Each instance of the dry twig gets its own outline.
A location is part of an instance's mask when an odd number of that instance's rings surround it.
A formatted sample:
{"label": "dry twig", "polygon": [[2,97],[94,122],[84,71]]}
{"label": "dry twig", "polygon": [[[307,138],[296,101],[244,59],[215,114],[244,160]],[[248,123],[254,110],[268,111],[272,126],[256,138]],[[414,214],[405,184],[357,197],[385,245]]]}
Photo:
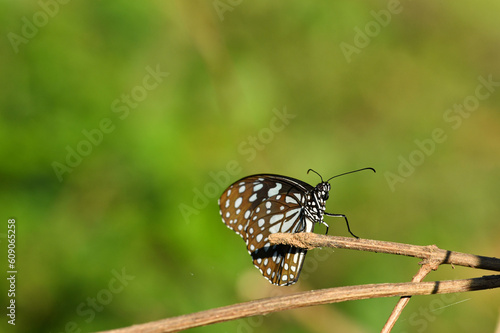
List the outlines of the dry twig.
{"label": "dry twig", "polygon": [[[500,275],[486,276],[471,279],[427,282],[416,282],[422,280],[424,276],[441,264],[451,264],[496,271],[500,271],[500,259],[450,251],[442,250],[434,246],[420,246],[371,240],[319,235],[311,233],[301,233],[299,234],[273,234],[269,241],[276,244],[282,243],[310,249],[316,247],[330,247],[396,254],[416,257],[424,259],[423,267],[415,277],[413,282],[401,283],[389,283],[342,287],[310,291],[252,301],[208,310],[114,330],[106,331],[106,333],[123,333],[142,332],[157,333],[175,332],[186,329],[231,320],[309,306],[371,298],[400,296],[409,300],[408,296],[417,295],[440,294],[473,291],[500,287]],[[407,300],[399,303],[390,318],[387,325],[393,325]]]}
{"label": "dry twig", "polygon": [[[418,246],[406,244],[362,239],[357,239],[333,236],[327,236],[309,233],[302,233],[300,234],[274,234],[270,237],[272,242],[292,245],[307,248],[324,247],[345,248],[366,251],[405,255],[425,259],[421,263],[422,265],[418,273],[413,277],[412,282],[421,282],[425,277],[429,273],[433,270],[437,270],[440,264],[454,264],[469,267],[500,271],[499,259],[451,251],[441,250],[436,245],[426,246]],[[411,296],[402,296],[396,305],[389,318],[380,332],[384,333],[390,332],[403,310],[410,300]]]}
{"label": "dry twig", "polygon": [[278,233],[270,235],[270,242],[276,244],[287,244],[299,247],[310,249],[318,247],[325,247],[340,248],[381,253],[394,254],[408,256],[435,261],[440,264],[449,264],[487,270],[500,271],[500,259],[491,257],[478,256],[476,255],[440,249],[434,245],[426,246],[420,246],[401,243],[364,239],[358,239],[347,237],[321,235],[312,233],[300,233],[294,234]]}
{"label": "dry twig", "polygon": [[[410,300],[411,296],[402,296],[396,305],[389,318],[384,326],[381,331],[381,333],[387,333],[391,331],[400,315]],[[437,270],[439,263],[433,262],[424,263],[420,268],[417,274],[413,277],[412,282],[421,282],[425,277],[429,273],[433,270]]]}

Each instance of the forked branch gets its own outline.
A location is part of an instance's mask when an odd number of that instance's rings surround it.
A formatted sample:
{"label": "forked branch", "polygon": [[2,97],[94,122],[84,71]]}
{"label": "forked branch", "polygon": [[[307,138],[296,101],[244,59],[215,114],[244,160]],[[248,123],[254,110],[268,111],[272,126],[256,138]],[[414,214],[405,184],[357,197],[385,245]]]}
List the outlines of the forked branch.
{"label": "forked branch", "polygon": [[[242,318],[303,307],[354,300],[383,297],[454,293],[496,288],[500,288],[500,275],[494,275],[471,279],[428,282],[389,283],[352,286],[316,290],[251,301],[161,320],[114,330],[106,331],[106,333],[118,333],[147,332],[151,333],[168,332],[175,332],[192,328]],[[270,241],[274,244],[282,243],[310,249],[316,247],[332,247],[404,255],[424,259],[423,265],[427,267],[420,272],[422,278],[432,269],[436,269],[439,264],[450,264],[496,271],[500,271],[500,259],[450,251],[442,250],[434,246],[420,246],[372,240],[319,235],[311,233],[302,233],[298,234],[271,234]],[[417,275],[413,281],[421,280]]]}
{"label": "forked branch", "polygon": [[449,264],[487,270],[500,271],[500,259],[492,257],[487,257],[453,251],[443,250],[434,245],[426,246],[422,246],[391,242],[366,239],[359,239],[348,237],[330,236],[311,233],[299,233],[295,234],[279,233],[269,235],[270,242],[274,244],[286,244],[308,249],[319,247],[325,247],[340,248],[364,251],[401,255],[414,257],[432,261],[439,264]]}

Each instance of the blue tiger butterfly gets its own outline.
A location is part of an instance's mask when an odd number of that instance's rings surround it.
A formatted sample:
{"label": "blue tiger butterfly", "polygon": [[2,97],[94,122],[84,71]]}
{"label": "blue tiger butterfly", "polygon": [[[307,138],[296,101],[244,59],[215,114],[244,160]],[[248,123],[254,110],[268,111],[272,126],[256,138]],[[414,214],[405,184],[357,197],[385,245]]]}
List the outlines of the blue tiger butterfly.
{"label": "blue tiger butterfly", "polygon": [[329,181],[336,177],[363,170],[371,170],[375,172],[374,168],[364,168],[337,175],[325,181],[316,171],[309,169],[320,176],[321,182],[314,187],[300,180],[285,176],[273,174],[258,174],[245,177],[237,181],[228,187],[219,199],[220,213],[225,224],[244,239],[249,253],[252,257],[254,264],[267,279],[273,284],[283,286],[294,284],[298,280],[307,250],[287,245],[271,245],[268,239],[269,234],[281,232],[286,233],[313,232],[316,223],[324,224],[328,234],[328,226],[323,220],[323,216],[344,217],[350,234],[356,237],[350,230],[347,218],[344,214],[337,214],[327,213],[325,205],[331,188]]}

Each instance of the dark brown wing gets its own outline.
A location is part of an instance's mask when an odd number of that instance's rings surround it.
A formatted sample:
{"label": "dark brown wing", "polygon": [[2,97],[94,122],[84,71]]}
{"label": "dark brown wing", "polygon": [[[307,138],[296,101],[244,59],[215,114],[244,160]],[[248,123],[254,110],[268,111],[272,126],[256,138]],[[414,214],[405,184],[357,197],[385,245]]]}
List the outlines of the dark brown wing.
{"label": "dark brown wing", "polygon": [[312,232],[314,228],[314,222],[305,217],[303,209],[307,194],[314,188],[310,185],[292,178],[270,174],[262,174],[246,177],[232,184],[222,195],[219,201],[220,211],[224,223],[243,238],[252,257],[254,264],[271,283],[278,285],[290,285],[297,281],[307,251],[303,249],[285,245],[271,245],[268,240],[269,234],[280,232],[294,233],[299,232]]}

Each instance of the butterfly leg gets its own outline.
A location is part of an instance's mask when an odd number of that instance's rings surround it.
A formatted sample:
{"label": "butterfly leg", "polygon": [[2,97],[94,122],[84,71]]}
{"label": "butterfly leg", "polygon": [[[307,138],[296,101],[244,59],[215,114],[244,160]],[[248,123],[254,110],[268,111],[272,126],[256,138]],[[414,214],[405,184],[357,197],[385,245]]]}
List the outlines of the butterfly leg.
{"label": "butterfly leg", "polygon": [[322,224],[326,226],[326,230],[325,235],[329,234],[328,233],[329,227],[329,225],[322,220],[321,219],[320,224]]}
{"label": "butterfly leg", "polygon": [[[345,220],[347,227],[348,230],[350,234],[356,238],[360,238],[351,232],[350,227],[346,215],[342,214],[334,214],[325,212],[324,214],[328,216],[335,217],[343,217]],[[327,230],[328,232],[328,229]]]}

